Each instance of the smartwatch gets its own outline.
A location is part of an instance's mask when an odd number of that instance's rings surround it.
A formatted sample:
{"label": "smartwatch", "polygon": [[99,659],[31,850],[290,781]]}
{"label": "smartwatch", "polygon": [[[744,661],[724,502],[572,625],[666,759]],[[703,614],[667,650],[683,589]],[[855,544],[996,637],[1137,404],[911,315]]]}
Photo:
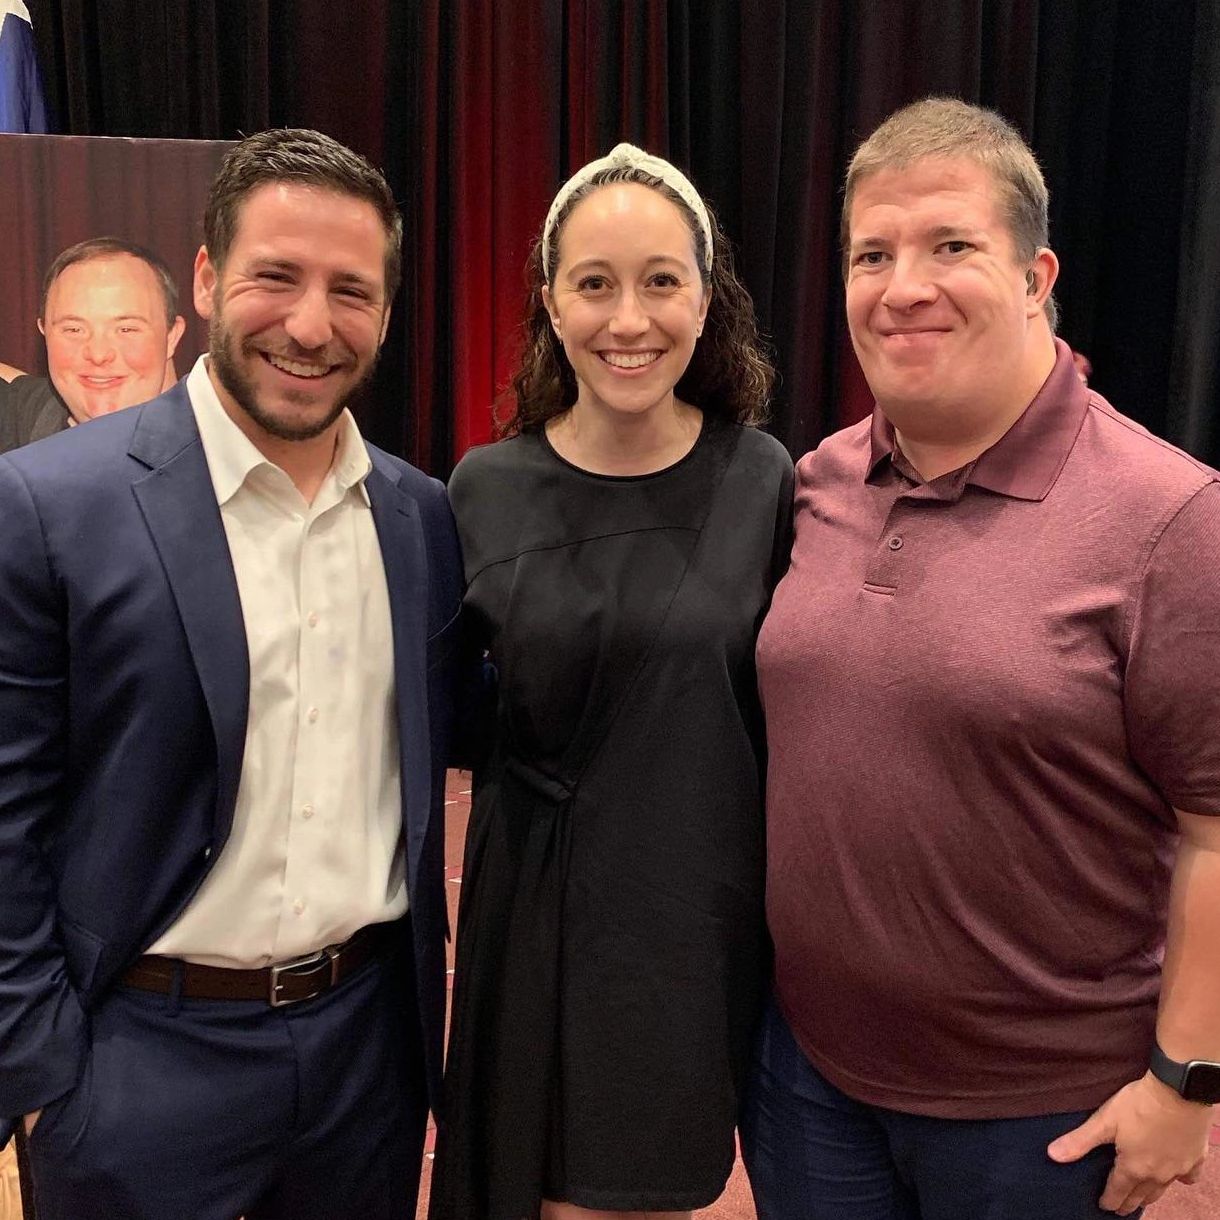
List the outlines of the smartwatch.
{"label": "smartwatch", "polygon": [[1154,1040],[1150,1058],[1149,1069],[1154,1076],[1188,1101],[1209,1105],[1220,1103],[1220,1062],[1204,1060],[1193,1060],[1181,1062],[1170,1059]]}

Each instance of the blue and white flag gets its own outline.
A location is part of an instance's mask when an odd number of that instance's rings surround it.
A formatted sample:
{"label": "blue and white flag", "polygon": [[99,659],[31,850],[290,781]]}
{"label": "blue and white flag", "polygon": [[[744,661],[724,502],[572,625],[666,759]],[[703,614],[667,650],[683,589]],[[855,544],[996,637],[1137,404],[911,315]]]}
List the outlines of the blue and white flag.
{"label": "blue and white flag", "polygon": [[31,133],[44,133],[49,130],[40,74],[37,62],[29,12],[23,0],[0,0],[0,132]]}

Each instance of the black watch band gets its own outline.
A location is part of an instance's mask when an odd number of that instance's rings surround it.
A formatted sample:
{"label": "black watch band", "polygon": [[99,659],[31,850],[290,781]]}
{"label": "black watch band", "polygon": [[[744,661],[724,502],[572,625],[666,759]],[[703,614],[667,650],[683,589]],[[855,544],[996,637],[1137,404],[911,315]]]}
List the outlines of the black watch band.
{"label": "black watch band", "polygon": [[1149,1069],[1156,1078],[1181,1095],[1185,1100],[1210,1105],[1220,1102],[1220,1062],[1204,1060],[1193,1060],[1181,1062],[1170,1059],[1154,1040],[1150,1056]]}

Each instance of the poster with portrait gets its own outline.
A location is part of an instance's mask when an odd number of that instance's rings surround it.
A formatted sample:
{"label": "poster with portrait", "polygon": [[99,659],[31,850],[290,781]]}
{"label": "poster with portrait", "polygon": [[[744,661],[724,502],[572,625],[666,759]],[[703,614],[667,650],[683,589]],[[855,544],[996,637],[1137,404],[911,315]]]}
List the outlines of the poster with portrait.
{"label": "poster with portrait", "polygon": [[183,375],[206,345],[206,332],[192,305],[192,267],[202,234],[202,215],[209,186],[229,142],[0,134],[0,275],[0,375],[4,380],[6,419],[0,419],[0,450],[151,398]]}

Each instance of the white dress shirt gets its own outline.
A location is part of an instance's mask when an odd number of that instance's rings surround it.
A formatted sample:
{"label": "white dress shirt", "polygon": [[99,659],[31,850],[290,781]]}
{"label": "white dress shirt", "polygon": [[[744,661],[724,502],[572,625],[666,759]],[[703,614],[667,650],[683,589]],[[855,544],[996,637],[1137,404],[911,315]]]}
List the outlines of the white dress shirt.
{"label": "white dress shirt", "polygon": [[372,464],[353,417],[345,411],[334,461],[312,504],[307,504],[283,470],[267,460],[224,412],[201,356],[186,381],[227,537],[240,597],[250,660],[249,709],[241,776],[231,834],[208,876],[176,922],[148,951],[220,967],[251,968],[292,959],[345,939],[362,926],[401,917],[407,907],[400,793],[400,770],[389,602],[381,553],[364,482]]}

